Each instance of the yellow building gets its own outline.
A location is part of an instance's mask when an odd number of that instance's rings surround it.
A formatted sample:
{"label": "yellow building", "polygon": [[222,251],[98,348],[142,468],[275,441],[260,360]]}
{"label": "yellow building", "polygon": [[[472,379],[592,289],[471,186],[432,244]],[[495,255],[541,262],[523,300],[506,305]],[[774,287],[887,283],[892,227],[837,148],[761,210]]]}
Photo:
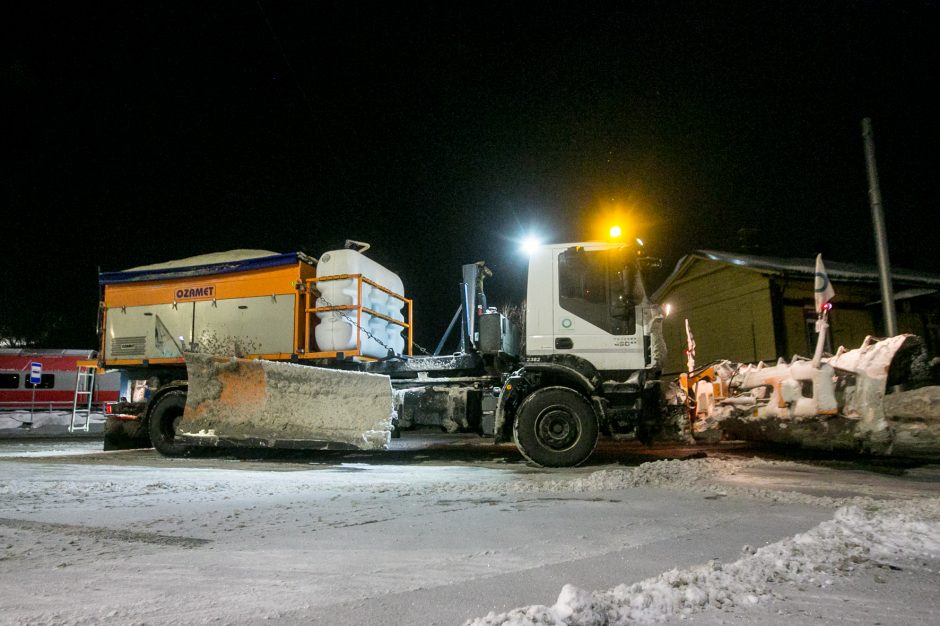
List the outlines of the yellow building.
{"label": "yellow building", "polygon": [[[664,323],[664,334],[669,352],[664,370],[667,375],[686,370],[686,344],[685,320],[688,319],[696,344],[696,363],[702,365],[717,359],[729,359],[742,362],[775,361],[780,356],[790,359],[794,354],[812,356],[816,343],[814,293],[815,260],[771,257],[701,250],[683,257],[653,297],[654,301],[668,306],[669,314]],[[823,260],[835,292],[830,319],[830,349],[843,345],[849,348],[858,347],[867,335],[882,336],[884,326],[877,267]],[[923,336],[932,355],[940,349],[940,275],[894,269],[892,273],[899,331]]]}

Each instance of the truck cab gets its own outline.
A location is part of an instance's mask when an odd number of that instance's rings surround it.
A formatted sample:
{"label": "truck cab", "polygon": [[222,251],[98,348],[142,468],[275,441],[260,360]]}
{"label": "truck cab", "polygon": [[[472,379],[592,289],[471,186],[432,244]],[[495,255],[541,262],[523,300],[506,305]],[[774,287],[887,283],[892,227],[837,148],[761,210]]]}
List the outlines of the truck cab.
{"label": "truck cab", "polygon": [[558,466],[576,465],[587,459],[596,443],[599,433],[620,434],[633,432],[644,440],[658,419],[661,394],[658,381],[663,356],[659,307],[648,301],[641,273],[647,259],[632,246],[603,243],[574,243],[542,246],[530,255],[526,309],[525,352],[521,367],[508,376],[502,388],[496,414],[496,437],[514,440],[527,459],[539,465]]}
{"label": "truck cab", "polygon": [[530,257],[527,294],[526,327],[526,355],[534,359],[552,355],[570,355],[587,361],[600,371],[640,370],[649,366],[648,335],[644,334],[643,320],[649,307],[632,248],[607,244],[563,244],[541,247]]}

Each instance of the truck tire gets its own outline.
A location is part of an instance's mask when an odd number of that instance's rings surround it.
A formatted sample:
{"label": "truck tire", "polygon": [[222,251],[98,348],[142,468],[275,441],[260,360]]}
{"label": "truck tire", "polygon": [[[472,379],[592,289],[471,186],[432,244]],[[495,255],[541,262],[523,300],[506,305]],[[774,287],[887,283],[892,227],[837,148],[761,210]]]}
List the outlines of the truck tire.
{"label": "truck tire", "polygon": [[186,401],[186,392],[182,390],[175,390],[166,393],[157,400],[150,413],[148,425],[148,429],[152,445],[159,452],[165,456],[176,457],[185,455],[189,448],[176,437],[176,426],[183,413]]}
{"label": "truck tire", "polygon": [[573,467],[581,464],[591,455],[597,442],[599,430],[596,416],[588,401],[579,393],[567,387],[553,386],[537,390],[524,399],[518,410],[513,427],[514,440],[519,450],[527,460],[536,465],[551,467]]}

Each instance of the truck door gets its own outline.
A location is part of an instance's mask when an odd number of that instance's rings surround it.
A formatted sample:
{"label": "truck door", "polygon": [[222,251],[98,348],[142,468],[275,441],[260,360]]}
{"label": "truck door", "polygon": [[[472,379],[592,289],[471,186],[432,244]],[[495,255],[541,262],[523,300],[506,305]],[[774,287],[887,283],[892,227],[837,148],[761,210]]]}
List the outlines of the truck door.
{"label": "truck door", "polygon": [[556,251],[554,270],[557,297],[553,305],[554,337],[553,347],[556,354],[574,354],[589,361],[600,370],[629,370],[642,369],[646,366],[640,315],[642,299],[642,284],[637,278],[635,265],[624,248],[588,249],[580,245]]}

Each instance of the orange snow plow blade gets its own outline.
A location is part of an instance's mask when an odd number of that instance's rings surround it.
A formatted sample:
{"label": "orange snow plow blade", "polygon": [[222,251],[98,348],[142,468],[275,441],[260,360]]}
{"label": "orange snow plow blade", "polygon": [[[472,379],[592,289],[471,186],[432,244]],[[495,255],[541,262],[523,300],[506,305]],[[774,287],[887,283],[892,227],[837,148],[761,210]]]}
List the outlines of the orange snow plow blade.
{"label": "orange snow plow blade", "polygon": [[213,356],[187,353],[188,391],[184,413],[177,426],[177,435],[188,444],[207,446],[328,449],[384,449],[389,442],[394,414],[390,380],[387,376],[320,368],[290,363]]}

